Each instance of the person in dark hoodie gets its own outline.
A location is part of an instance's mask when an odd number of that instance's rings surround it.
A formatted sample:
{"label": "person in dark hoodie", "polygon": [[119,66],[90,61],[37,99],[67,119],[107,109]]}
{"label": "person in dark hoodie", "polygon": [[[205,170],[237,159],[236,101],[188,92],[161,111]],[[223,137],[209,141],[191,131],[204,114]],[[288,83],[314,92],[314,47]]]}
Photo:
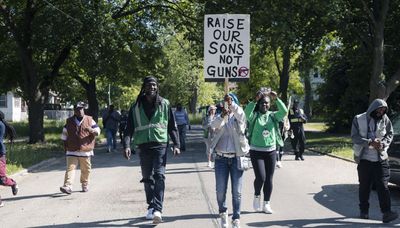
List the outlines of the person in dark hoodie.
{"label": "person in dark hoodie", "polygon": [[360,218],[365,219],[369,219],[369,197],[372,185],[375,184],[377,190],[381,212],[383,213],[382,222],[386,223],[390,222],[398,218],[398,213],[391,210],[391,200],[388,185],[390,174],[387,150],[393,138],[393,129],[391,121],[386,114],[388,107],[386,102],[381,99],[375,99],[370,105],[367,111],[354,117],[351,130],[351,136],[353,144],[354,159],[358,165],[357,167],[359,182],[359,196]]}
{"label": "person in dark hoodie", "polygon": [[[3,112],[0,111],[0,185],[7,186],[11,186],[12,191],[13,195],[17,195],[18,191],[18,186],[15,180],[12,179],[6,176],[6,148],[3,141],[3,138],[8,138],[12,144],[16,136],[16,133],[14,128],[5,120],[5,116]],[[0,207],[4,206],[4,204],[1,199],[1,196],[0,198]]]}

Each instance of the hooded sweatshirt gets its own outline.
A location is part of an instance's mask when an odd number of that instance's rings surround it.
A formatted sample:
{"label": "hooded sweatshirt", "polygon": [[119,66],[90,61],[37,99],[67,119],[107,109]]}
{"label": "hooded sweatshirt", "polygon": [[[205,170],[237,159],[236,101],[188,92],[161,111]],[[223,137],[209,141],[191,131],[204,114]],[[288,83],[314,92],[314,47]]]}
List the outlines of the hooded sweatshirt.
{"label": "hooded sweatshirt", "polygon": [[[387,150],[393,138],[393,129],[392,124],[390,120],[385,113],[381,119],[374,119],[371,115],[376,109],[383,107],[388,108],[387,104],[384,100],[380,99],[375,99],[370,105],[367,112],[360,114],[355,116],[353,120],[351,132],[351,136],[353,144],[354,158],[357,163],[362,159],[374,162],[388,159]],[[368,145],[375,139],[379,139],[383,144],[383,148],[378,151],[374,148]]]}

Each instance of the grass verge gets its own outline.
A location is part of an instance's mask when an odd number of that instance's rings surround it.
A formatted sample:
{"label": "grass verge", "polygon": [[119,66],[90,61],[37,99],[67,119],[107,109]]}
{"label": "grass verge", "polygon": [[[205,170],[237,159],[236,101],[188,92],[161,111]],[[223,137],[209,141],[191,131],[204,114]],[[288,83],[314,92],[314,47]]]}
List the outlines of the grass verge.
{"label": "grass verge", "polygon": [[352,144],[351,139],[349,135],[344,135],[332,134],[323,132],[308,131],[306,134],[307,141],[306,148],[318,151],[322,153],[329,154],[348,159],[353,160]]}

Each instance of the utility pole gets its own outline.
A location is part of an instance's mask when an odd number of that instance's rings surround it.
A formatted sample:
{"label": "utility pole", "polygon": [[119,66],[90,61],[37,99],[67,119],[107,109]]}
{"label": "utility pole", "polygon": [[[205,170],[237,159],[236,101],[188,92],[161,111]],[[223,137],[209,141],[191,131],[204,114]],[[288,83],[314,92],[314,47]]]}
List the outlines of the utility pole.
{"label": "utility pole", "polygon": [[111,104],[110,91],[110,83],[108,86],[108,106],[109,108]]}

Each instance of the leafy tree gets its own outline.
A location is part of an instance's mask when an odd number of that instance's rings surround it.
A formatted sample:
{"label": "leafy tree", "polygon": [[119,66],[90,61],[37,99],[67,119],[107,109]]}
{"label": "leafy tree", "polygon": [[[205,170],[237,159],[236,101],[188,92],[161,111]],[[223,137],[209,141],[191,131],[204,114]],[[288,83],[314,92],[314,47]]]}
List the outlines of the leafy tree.
{"label": "leafy tree", "polygon": [[57,1],[58,7],[48,2],[40,2],[32,0],[18,1],[0,0],[0,16],[1,20],[0,27],[3,32],[1,37],[2,49],[4,52],[4,59],[2,63],[10,62],[10,66],[21,66],[11,71],[6,71],[5,80],[16,82],[16,85],[20,88],[23,99],[27,101],[29,116],[29,143],[35,143],[39,141],[44,141],[43,120],[43,112],[44,104],[48,97],[50,87],[55,79],[59,77],[59,73],[60,69],[69,55],[73,47],[80,41],[82,29],[84,29],[84,25],[70,16],[66,17],[61,13],[63,8],[68,6],[72,12],[77,10],[78,6],[68,3],[68,1]]}

